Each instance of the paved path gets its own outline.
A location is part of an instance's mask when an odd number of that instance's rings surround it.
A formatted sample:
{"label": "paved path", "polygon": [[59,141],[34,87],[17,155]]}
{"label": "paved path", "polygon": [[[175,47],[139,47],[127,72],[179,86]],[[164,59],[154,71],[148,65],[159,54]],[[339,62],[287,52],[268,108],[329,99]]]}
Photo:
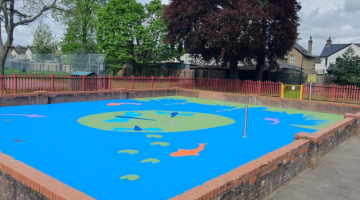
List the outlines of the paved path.
{"label": "paved path", "polygon": [[281,188],[265,200],[360,200],[360,136],[353,136],[321,159],[319,167],[312,169],[308,169],[304,171],[296,177],[285,186]]}

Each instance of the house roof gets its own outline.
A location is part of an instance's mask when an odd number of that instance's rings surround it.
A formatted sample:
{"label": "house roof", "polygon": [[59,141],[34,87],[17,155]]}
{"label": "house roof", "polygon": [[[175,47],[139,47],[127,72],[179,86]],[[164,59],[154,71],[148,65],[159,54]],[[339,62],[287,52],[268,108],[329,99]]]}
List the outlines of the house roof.
{"label": "house roof", "polygon": [[320,56],[315,56],[314,63],[317,64],[321,64],[321,61]]}
{"label": "house roof", "polygon": [[[325,46],[320,56],[321,57],[327,57],[347,47],[351,45],[352,44],[332,44],[330,45],[325,45]],[[356,44],[356,45],[360,47],[359,45],[360,45],[360,44]]]}
{"label": "house roof", "polygon": [[304,56],[312,58],[316,58],[312,55],[310,54],[309,53],[307,50],[297,43],[293,46],[297,51],[298,51]]}
{"label": "house roof", "polygon": [[301,70],[301,68],[292,64],[286,62],[280,61],[276,62],[278,63],[280,68],[286,70],[284,69],[288,69]]}
{"label": "house roof", "polygon": [[33,54],[34,50],[31,46],[30,48],[26,47],[16,46],[17,47],[12,47],[11,46],[10,51],[14,50],[18,55],[21,54],[25,54],[28,49],[29,49]]}

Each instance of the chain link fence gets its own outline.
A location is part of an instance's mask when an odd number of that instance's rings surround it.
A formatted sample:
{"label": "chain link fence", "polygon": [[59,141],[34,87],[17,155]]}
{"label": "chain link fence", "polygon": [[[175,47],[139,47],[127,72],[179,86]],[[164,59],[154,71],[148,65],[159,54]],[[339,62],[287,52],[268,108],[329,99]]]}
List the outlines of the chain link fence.
{"label": "chain link fence", "polygon": [[33,73],[42,74],[54,73],[61,74],[69,74],[75,71],[88,71],[104,76],[105,74],[105,54],[73,54],[63,55],[53,54],[47,55],[39,54],[35,54],[31,56],[22,55],[22,56],[15,57],[11,55],[7,57],[5,64],[5,69],[10,73],[20,73],[29,74]]}

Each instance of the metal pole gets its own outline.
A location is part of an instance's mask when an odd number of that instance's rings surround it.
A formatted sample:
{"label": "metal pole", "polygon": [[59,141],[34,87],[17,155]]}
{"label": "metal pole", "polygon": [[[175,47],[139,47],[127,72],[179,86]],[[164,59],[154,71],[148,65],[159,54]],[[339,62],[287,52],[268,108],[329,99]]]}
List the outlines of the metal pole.
{"label": "metal pole", "polygon": [[300,75],[300,85],[302,85],[302,79],[303,65],[303,57],[305,56],[302,56],[301,70]]}
{"label": "metal pole", "polygon": [[312,94],[312,86],[313,78],[313,74],[309,75],[311,76],[310,83],[310,89],[309,100],[311,100]]}
{"label": "metal pole", "polygon": [[248,110],[248,105],[245,105],[245,114],[244,119],[245,117],[244,122],[244,132],[243,137],[246,138],[247,137],[246,133],[247,129],[247,124]]}

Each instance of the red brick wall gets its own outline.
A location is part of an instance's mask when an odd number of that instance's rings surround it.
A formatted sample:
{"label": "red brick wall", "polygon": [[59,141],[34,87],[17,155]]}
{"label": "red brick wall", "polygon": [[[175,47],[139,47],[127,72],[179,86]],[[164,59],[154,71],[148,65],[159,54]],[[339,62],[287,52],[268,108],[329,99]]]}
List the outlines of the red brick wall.
{"label": "red brick wall", "polygon": [[51,177],[11,157],[0,152],[0,200],[13,200],[17,199],[22,200],[41,200],[45,199],[58,200],[80,200],[93,200],[93,198]]}
{"label": "red brick wall", "polygon": [[186,192],[171,199],[172,200],[216,200],[230,200],[234,199],[239,200],[263,199],[271,193],[283,185],[303,170],[307,168],[309,156],[308,157],[309,140],[297,140],[290,144],[263,156],[253,161],[239,167],[233,170],[228,173],[211,180]]}
{"label": "red brick wall", "polygon": [[63,92],[55,93],[41,92],[37,92],[30,94],[4,95],[0,95],[0,107],[11,106],[27,105],[31,105],[38,104],[38,105],[59,103],[78,102],[94,101],[105,100],[119,99],[138,98],[152,97],[171,96],[176,96],[176,89],[165,89],[143,90],[132,90],[118,89],[120,90],[104,91],[96,91],[74,92]]}
{"label": "red brick wall", "polygon": [[254,200],[259,200],[263,199],[280,187],[284,185],[302,171],[309,167],[316,167],[320,161],[321,157],[325,155],[344,141],[359,132],[358,125],[360,122],[360,113],[355,114],[348,114],[345,119],[322,129],[312,134],[308,133],[300,133],[295,136],[295,141],[289,145],[285,146],[237,168],[223,175],[213,179],[207,182],[173,198],[171,200]]}
{"label": "red brick wall", "polygon": [[217,92],[184,89],[178,88],[177,93],[178,96],[195,97],[205,99],[225,101],[239,103],[254,105],[258,105],[270,107],[274,107],[294,109],[311,111],[328,113],[337,114],[343,115],[347,113],[355,113],[360,112],[360,105],[337,103],[325,102],[311,101],[301,100],[283,99],[271,97],[266,97],[255,95],[250,95],[236,94]]}

